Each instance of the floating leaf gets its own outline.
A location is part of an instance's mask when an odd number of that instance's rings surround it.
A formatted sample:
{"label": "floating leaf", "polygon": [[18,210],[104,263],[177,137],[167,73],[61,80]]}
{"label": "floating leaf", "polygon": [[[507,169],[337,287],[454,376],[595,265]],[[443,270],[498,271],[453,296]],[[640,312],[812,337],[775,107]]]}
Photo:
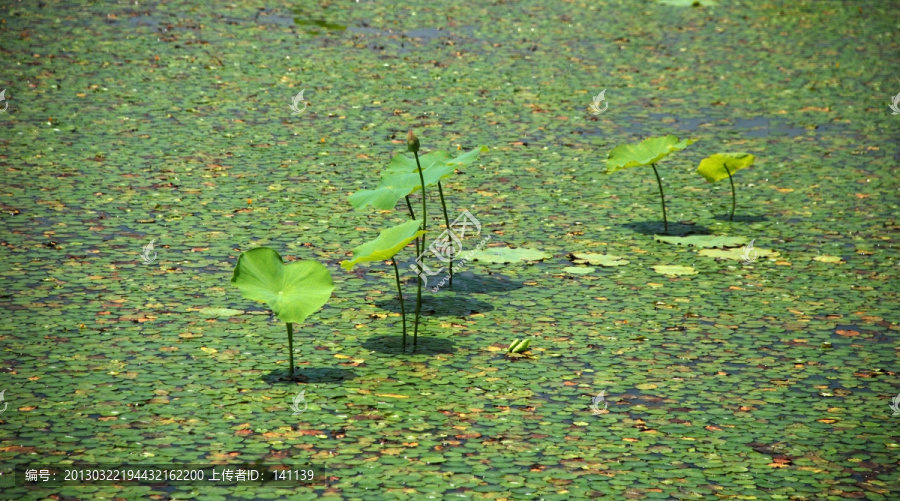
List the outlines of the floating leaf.
{"label": "floating leaf", "polygon": [[737,171],[748,167],[752,165],[755,159],[754,155],[746,153],[719,153],[710,156],[702,160],[696,170],[710,183],[729,178],[728,172],[730,171],[732,175]]}
{"label": "floating leaf", "polygon": [[573,253],[572,256],[575,260],[575,262],[586,262],[592,265],[598,265],[608,267],[627,265],[629,261],[623,259],[622,257],[608,254],[590,253]]}
{"label": "floating leaf", "polygon": [[353,260],[343,260],[340,266],[349,271],[357,264],[363,262],[383,261],[391,258],[411,242],[426,232],[419,229],[422,222],[418,220],[411,220],[396,226],[382,230],[376,239],[361,245],[353,249]]}
{"label": "floating leaf", "polygon": [[694,275],[698,273],[692,266],[674,265],[655,265],[651,267],[657,272],[661,274],[674,276],[685,275]]}
{"label": "floating leaf", "polygon": [[238,315],[245,313],[241,310],[239,310],[224,308],[219,308],[207,307],[200,310],[199,313],[202,316],[208,318],[220,318],[233,316]]}
{"label": "floating leaf", "polygon": [[672,152],[681,150],[697,141],[693,139],[687,139],[679,141],[678,137],[671,135],[648,138],[636,144],[626,144],[618,146],[609,152],[606,162],[606,173],[612,173],[627,168],[654,164]]}
{"label": "floating leaf", "polygon": [[519,261],[538,261],[552,257],[552,255],[532,248],[518,248],[514,249],[506,247],[497,247],[485,249],[476,252],[471,259],[489,263],[509,263]]}
{"label": "floating leaf", "polygon": [[709,235],[694,235],[683,237],[654,235],[655,240],[661,242],[678,245],[694,246],[704,248],[716,248],[735,247],[747,243],[747,237],[740,237]]}
{"label": "floating leaf", "polygon": [[840,263],[844,262],[842,258],[837,256],[823,255],[819,255],[814,258],[815,262],[816,261],[827,263]]}
{"label": "floating leaf", "polygon": [[572,266],[574,267],[563,267],[563,271],[570,274],[574,274],[578,275],[589,274],[596,270],[592,267]]}
{"label": "floating leaf", "polygon": [[[744,261],[748,259],[743,248],[731,248],[727,249],[702,249],[698,251],[699,255],[721,259],[727,259],[731,260]],[[759,248],[754,248],[755,256],[751,256],[751,258],[763,257],[774,257],[779,256],[777,252],[771,250]]]}
{"label": "floating leaf", "polygon": [[240,290],[242,296],[247,299],[264,302],[270,307],[277,318],[286,323],[301,322],[327,302],[334,288],[331,276],[326,267],[315,261],[298,261],[285,266],[281,257],[276,251],[266,247],[260,247],[245,252],[240,255],[231,280]]}

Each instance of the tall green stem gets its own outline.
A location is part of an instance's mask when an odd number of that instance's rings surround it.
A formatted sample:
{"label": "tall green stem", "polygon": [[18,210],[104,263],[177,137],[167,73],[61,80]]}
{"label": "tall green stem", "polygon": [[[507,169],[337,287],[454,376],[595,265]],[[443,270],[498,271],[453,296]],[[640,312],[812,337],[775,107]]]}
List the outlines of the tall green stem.
{"label": "tall green stem", "polygon": [[294,369],[293,346],[293,331],[291,322],[286,322],[289,347],[289,364],[290,366],[289,371],[290,379],[293,380],[294,376]]}
{"label": "tall green stem", "polygon": [[[426,232],[427,228],[426,195],[423,171],[421,167],[417,151],[413,151],[417,165],[421,185],[422,197],[422,230]],[[421,274],[419,274],[415,320],[414,331],[414,337],[413,346],[416,347],[417,343],[417,335],[419,323],[421,307],[421,292],[423,284],[423,280]],[[422,248],[424,252],[424,235]]]}
{"label": "tall green stem", "polygon": [[[439,180],[437,185],[439,189],[440,198],[444,217],[448,235],[451,230],[443,193],[442,188],[440,181]],[[454,257],[450,256],[449,269],[449,285],[452,286],[453,270],[453,258]]]}
{"label": "tall green stem", "polygon": [[407,334],[405,316],[405,307],[402,292],[399,275],[399,270],[396,261],[392,256],[392,263],[395,270],[395,277],[396,283],[398,290],[398,294],[400,302],[403,330],[403,349],[405,352]]}
{"label": "tall green stem", "polygon": [[[415,216],[408,195],[405,198],[408,209],[412,220],[415,220]],[[420,243],[419,238],[415,238],[417,257],[421,255],[424,249],[420,249]]]}
{"label": "tall green stem", "polygon": [[731,185],[732,193],[732,209],[730,217],[730,221],[733,221],[735,211],[736,201],[735,190],[732,177],[730,171],[723,162],[723,166],[728,174]]}
{"label": "tall green stem", "polygon": [[665,233],[668,233],[667,219],[666,214],[666,210],[663,190],[660,177],[655,166],[655,164],[651,164],[652,169],[653,168],[658,184],[660,194],[661,198],[662,209],[664,222],[664,229]]}

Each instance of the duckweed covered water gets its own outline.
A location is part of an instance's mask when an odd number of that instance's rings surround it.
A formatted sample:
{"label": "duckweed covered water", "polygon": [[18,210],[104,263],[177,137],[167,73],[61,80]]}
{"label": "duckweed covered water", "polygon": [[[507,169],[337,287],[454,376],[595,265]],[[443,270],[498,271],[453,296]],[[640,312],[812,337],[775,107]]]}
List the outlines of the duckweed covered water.
{"label": "duckweed covered water", "polygon": [[[0,24],[7,110],[0,115],[0,272],[4,313],[0,321],[0,487],[8,499],[425,499],[580,499],[605,495],[617,499],[896,499],[900,434],[891,402],[898,393],[898,150],[890,99],[899,92],[895,11],[885,2],[650,2],[417,2],[407,7],[365,1],[303,5],[280,2],[25,2],[9,5]],[[346,196],[372,187],[392,156],[403,151],[411,127],[425,151],[491,148],[443,187],[453,214],[468,210],[482,223],[481,235],[466,238],[464,252],[489,235],[486,253],[503,259],[469,261],[450,287],[426,293],[418,352],[401,354],[399,310],[391,267],[375,263],[346,273],[338,266],[352,248],[408,218],[403,202],[392,211],[352,210]],[[329,304],[295,329],[298,381],[288,383],[285,328],[260,304],[244,301],[229,280],[239,253],[264,244],[289,260],[316,259],[329,267],[337,287]],[[314,470],[314,479],[260,482],[23,482],[25,468],[74,465],[181,466]],[[616,145],[666,133],[700,140],[657,166],[666,189],[670,236],[720,235],[755,242],[756,260],[742,258],[742,245],[707,248],[664,241],[655,178],[639,168],[604,176],[605,155]],[[757,161],[736,176],[738,212],[731,223],[729,184],[708,185],[694,170],[702,158],[721,151],[751,152]],[[407,299],[414,298],[413,247],[402,264]],[[504,355],[515,338],[531,339],[530,358]],[[592,98],[605,89],[607,110],[592,114]]]}

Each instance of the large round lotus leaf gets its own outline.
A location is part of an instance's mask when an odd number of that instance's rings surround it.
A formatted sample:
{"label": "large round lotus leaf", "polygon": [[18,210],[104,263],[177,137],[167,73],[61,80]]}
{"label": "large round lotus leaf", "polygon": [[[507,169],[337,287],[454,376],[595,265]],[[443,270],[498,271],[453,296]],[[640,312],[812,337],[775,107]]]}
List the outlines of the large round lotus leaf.
{"label": "large round lotus leaf", "polygon": [[703,248],[718,248],[735,247],[747,243],[747,237],[739,237],[708,235],[694,235],[683,237],[654,235],[655,241],[678,245],[693,246]]}
{"label": "large round lotus leaf", "polygon": [[281,257],[276,251],[265,247],[260,247],[242,253],[235,268],[231,282],[239,288],[243,297],[251,300],[265,302],[272,310],[278,319],[284,322],[301,322],[327,302],[334,288],[331,276],[326,267],[315,261],[298,261],[285,266]]}
{"label": "large round lotus leaf", "polygon": [[694,275],[698,273],[692,266],[674,265],[655,265],[651,267],[657,272],[661,274],[674,276],[683,275]]}
{"label": "large round lotus leaf", "polygon": [[730,171],[732,175],[738,170],[749,167],[753,164],[755,158],[753,155],[745,153],[719,153],[710,156],[702,160],[696,170],[710,183],[719,181],[728,178],[728,172]]}
{"label": "large round lotus leaf", "polygon": [[679,140],[676,136],[668,135],[666,136],[648,138],[636,144],[625,144],[618,146],[609,152],[606,162],[607,173],[612,173],[626,168],[654,164],[672,152],[681,150],[697,140],[691,139]]}
{"label": "large round lotus leaf", "polygon": [[343,260],[340,266],[349,271],[357,264],[363,262],[382,261],[391,258],[407,245],[425,232],[417,229],[422,225],[422,220],[412,220],[381,231],[378,237],[353,249],[353,260]]}
{"label": "large round lotus leaf", "polygon": [[498,247],[476,251],[472,258],[474,260],[490,263],[509,263],[519,261],[538,261],[552,257],[552,255],[536,249],[526,248],[518,248],[514,249],[506,247]]}

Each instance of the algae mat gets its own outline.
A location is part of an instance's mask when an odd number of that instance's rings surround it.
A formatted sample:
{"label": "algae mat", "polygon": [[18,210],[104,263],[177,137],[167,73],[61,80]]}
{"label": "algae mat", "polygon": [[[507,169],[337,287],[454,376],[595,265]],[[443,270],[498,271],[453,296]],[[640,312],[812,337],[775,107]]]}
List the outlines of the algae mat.
{"label": "algae mat", "polygon": [[[889,107],[899,90],[895,10],[889,2],[414,2],[408,7],[364,0],[357,2],[12,2],[2,12],[3,111],[0,115],[0,298],[0,466],[3,497],[13,499],[426,499],[576,499],[590,497],[708,499],[895,499],[900,496],[898,384],[898,120]],[[391,211],[352,211],[346,196],[376,186],[377,175],[404,146],[406,129],[414,128],[424,151],[491,149],[445,182],[451,212],[469,211],[482,227],[463,247],[503,259],[467,261],[451,285],[427,291],[417,352],[399,352],[400,320],[391,267],[375,263],[346,273],[338,266],[350,250],[407,217],[403,203]],[[228,283],[239,253],[264,244],[289,260],[316,259],[330,268],[336,287],[330,303],[294,330],[297,382],[288,382],[284,326]],[[26,479],[21,472],[70,466],[148,469],[195,465],[256,471],[286,468],[288,479],[99,481],[84,472],[74,481]],[[605,155],[615,146],[666,133],[699,140],[657,165],[665,187],[671,237],[713,237],[663,241],[656,179],[643,167],[604,176]],[[701,158],[722,151],[753,153],[756,163],[736,174],[737,216],[731,221],[728,183],[708,184],[694,172]],[[401,262],[406,299],[416,296],[410,249]],[[530,357],[507,357],[505,348],[516,338],[531,340]],[[443,224],[433,199],[429,230]]]}

